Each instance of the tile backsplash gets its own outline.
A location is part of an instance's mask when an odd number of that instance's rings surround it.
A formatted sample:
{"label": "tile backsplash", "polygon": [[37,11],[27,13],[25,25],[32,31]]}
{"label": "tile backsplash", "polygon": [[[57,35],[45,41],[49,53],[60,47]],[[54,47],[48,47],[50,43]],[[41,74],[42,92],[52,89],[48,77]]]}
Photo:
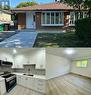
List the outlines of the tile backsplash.
{"label": "tile backsplash", "polygon": [[10,67],[0,67],[0,72],[4,72],[9,71],[7,72],[12,72],[12,68]]}
{"label": "tile backsplash", "polygon": [[35,65],[24,65],[24,69],[20,68],[21,69],[17,68],[13,69],[14,72],[24,73],[33,74],[41,75],[45,75],[46,72],[45,69],[35,69]]}

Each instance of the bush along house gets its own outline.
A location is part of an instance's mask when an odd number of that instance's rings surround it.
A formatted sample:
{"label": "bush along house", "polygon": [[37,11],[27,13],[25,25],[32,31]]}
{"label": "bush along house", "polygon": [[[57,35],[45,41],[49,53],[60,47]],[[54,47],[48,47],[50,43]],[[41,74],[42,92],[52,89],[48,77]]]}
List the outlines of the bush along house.
{"label": "bush along house", "polygon": [[[37,5],[26,7],[13,9],[12,12],[13,12],[17,15],[18,27],[19,30],[24,29],[38,29],[36,30],[43,29],[61,29],[66,26],[70,27],[75,25],[75,20],[81,17],[81,18],[85,18],[87,13],[87,11],[85,10],[81,10],[81,11],[80,15],[78,11],[79,10],[74,10],[74,8],[73,7],[63,3],[54,2],[56,3],[43,4]],[[76,16],[75,11],[77,11],[78,13]]]}
{"label": "bush along house", "polygon": [[9,31],[11,26],[13,25],[13,23],[11,19],[11,13],[12,15],[11,11],[5,10],[0,10],[0,31]]}

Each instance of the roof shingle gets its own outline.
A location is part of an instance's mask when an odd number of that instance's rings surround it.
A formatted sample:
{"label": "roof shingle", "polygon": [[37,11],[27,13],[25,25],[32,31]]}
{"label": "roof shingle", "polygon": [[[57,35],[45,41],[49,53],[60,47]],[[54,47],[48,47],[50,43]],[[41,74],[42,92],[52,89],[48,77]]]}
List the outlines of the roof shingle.
{"label": "roof shingle", "polygon": [[44,4],[31,6],[19,8],[14,9],[12,10],[19,11],[30,11],[28,10],[33,11],[38,11],[42,10],[40,11],[45,10],[73,10],[73,7],[63,3],[50,3],[48,4]]}

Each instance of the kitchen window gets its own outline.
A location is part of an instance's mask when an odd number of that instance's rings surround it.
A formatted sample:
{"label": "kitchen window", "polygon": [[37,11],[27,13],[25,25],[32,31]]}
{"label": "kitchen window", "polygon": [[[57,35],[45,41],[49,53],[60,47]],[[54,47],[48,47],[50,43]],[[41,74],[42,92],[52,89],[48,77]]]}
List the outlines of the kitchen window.
{"label": "kitchen window", "polygon": [[64,13],[62,12],[43,12],[42,15],[42,20],[41,18],[42,24],[42,26],[60,26],[64,25]]}
{"label": "kitchen window", "polygon": [[87,67],[88,61],[89,60],[80,60],[82,61],[77,61],[76,63],[76,67]]}

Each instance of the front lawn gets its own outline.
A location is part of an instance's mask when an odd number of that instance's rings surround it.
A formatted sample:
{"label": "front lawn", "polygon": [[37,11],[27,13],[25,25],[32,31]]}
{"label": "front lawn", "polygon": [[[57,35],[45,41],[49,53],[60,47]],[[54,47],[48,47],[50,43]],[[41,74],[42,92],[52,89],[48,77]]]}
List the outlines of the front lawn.
{"label": "front lawn", "polygon": [[75,32],[69,32],[67,33],[39,33],[37,37],[35,42],[34,47],[85,47],[85,43],[84,42],[79,40],[75,34]]}

